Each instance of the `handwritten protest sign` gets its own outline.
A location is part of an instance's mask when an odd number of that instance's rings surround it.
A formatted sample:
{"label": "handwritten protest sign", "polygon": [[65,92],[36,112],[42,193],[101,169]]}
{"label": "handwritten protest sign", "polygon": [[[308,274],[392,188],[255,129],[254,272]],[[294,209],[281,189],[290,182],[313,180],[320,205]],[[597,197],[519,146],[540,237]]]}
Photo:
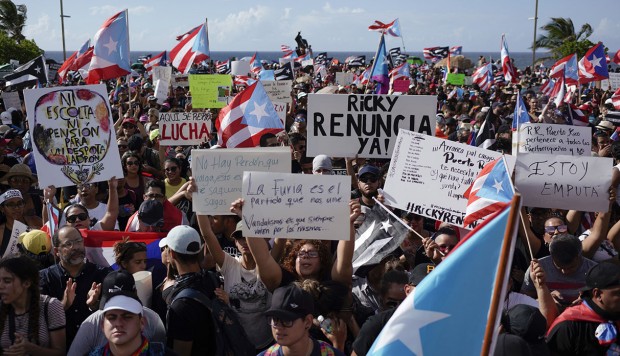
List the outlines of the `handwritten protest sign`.
{"label": "handwritten protest sign", "polygon": [[243,197],[245,201],[243,211],[243,236],[281,237],[303,239],[338,240],[349,240],[349,219],[350,177],[344,176],[301,175],[288,173],[244,172],[243,177]]}
{"label": "handwritten protest sign", "polygon": [[613,163],[612,158],[584,156],[578,156],[519,153],[515,169],[515,184],[523,196],[523,205],[547,208],[576,209],[582,211],[599,212],[605,212],[609,210],[608,189],[611,185],[612,169]]}
{"label": "handwritten protest sign", "polygon": [[285,124],[287,109],[287,102],[278,102],[272,101],[272,103],[277,114],[282,122],[284,126]]}
{"label": "handwritten protest sign", "polygon": [[586,155],[590,155],[591,147],[591,129],[588,127],[583,127],[551,124],[526,123],[519,125],[519,131],[518,136],[515,132],[512,136],[514,142],[513,151],[516,147],[518,137],[519,153],[536,153],[581,156]]}
{"label": "handwritten protest sign", "polygon": [[203,112],[159,112],[159,122],[161,137],[160,145],[198,145],[205,141],[209,136],[209,130],[211,123],[207,114]]}
{"label": "handwritten protest sign", "polygon": [[192,97],[192,104],[193,108],[222,108],[227,105],[228,97],[230,93],[232,82],[230,75],[210,74],[190,74],[189,79],[190,89]]}
{"label": "handwritten protest sign", "polygon": [[315,156],[321,154],[338,157],[352,157],[356,155],[361,158],[388,158],[391,154],[400,128],[429,135],[433,135],[435,131],[435,116],[437,101],[435,96],[356,95],[329,94],[309,94],[308,105],[307,140],[307,156]]}
{"label": "handwritten protest sign", "polygon": [[604,90],[608,90],[610,89],[615,91],[616,90],[620,87],[620,73],[614,73],[610,72],[609,74],[609,78],[610,79],[601,81],[601,89]]}
{"label": "handwritten protest sign", "polygon": [[231,214],[229,210],[231,202],[241,197],[243,172],[248,171],[280,172],[287,173],[291,172],[291,153],[288,147],[268,148],[224,149],[208,150],[192,150],[192,156],[191,169],[198,189],[193,195],[193,208],[195,212],[202,214]]}
{"label": "handwritten protest sign", "polygon": [[173,78],[173,82],[175,86],[180,86],[186,88],[184,87],[189,87],[189,75],[183,74],[175,74]]}
{"label": "handwritten protest sign", "polygon": [[290,80],[277,81],[273,80],[260,80],[268,96],[272,102],[276,101],[277,102],[289,102],[291,99],[291,95],[292,81]]}
{"label": "handwritten protest sign", "polygon": [[355,74],[350,72],[336,72],[335,81],[336,84],[341,85],[348,85],[352,83],[355,77]]}
{"label": "handwritten protest sign", "polygon": [[464,85],[465,81],[465,74],[455,73],[448,73],[447,79],[447,83],[449,84],[458,85]]}
{"label": "handwritten protest sign", "polygon": [[250,62],[248,61],[232,61],[231,64],[231,70],[230,74],[233,75],[249,75],[247,74],[251,72],[250,66]]}
{"label": "handwritten protest sign", "polygon": [[154,83],[158,80],[162,80],[162,84],[167,88],[169,87],[172,79],[172,67],[166,66],[157,66],[152,68],[153,78],[153,83]]}
{"label": "handwritten protest sign", "polygon": [[45,187],[51,185],[61,187],[89,182],[97,182],[107,180],[113,176],[119,177],[123,176],[112,118],[105,84],[82,86],[33,89],[24,91],[30,133],[33,144],[33,154],[38,171],[46,174],[39,174],[39,185]]}
{"label": "handwritten protest sign", "polygon": [[[388,205],[434,219],[446,222],[463,227],[463,220],[465,215],[467,200],[462,195],[473,182],[485,164],[501,156],[500,153],[447,140],[437,138],[401,129],[397,138],[390,167],[384,189],[384,196]],[[510,172],[514,164],[514,159],[510,156],[506,156]]]}
{"label": "handwritten protest sign", "polygon": [[15,220],[13,224],[13,228],[11,234],[11,236],[6,249],[2,257],[3,258],[19,255],[19,251],[17,245],[19,241],[19,235],[24,232],[27,232],[28,226],[24,224],[19,221]]}
{"label": "handwritten protest sign", "polygon": [[19,93],[15,91],[16,92],[3,92],[2,95],[2,99],[4,103],[4,107],[7,109],[12,107],[16,109],[21,110],[21,102],[19,97]]}
{"label": "handwritten protest sign", "polygon": [[163,104],[166,99],[168,95],[168,86],[162,79],[158,79],[155,83],[155,93],[154,93],[157,100],[157,103],[162,104]]}

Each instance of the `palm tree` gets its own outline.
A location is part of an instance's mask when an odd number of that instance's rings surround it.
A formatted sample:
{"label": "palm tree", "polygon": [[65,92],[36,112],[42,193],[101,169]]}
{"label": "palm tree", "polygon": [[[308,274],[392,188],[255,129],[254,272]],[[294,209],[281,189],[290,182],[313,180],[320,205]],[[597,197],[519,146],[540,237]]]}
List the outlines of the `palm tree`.
{"label": "palm tree", "polygon": [[560,48],[568,42],[579,42],[587,39],[593,32],[592,27],[587,23],[583,25],[578,33],[575,33],[575,28],[573,22],[570,18],[551,18],[551,21],[540,28],[547,33],[541,35],[536,39],[535,44],[536,48],[546,48],[551,52],[554,58],[559,58],[563,56]]}
{"label": "palm tree", "polygon": [[0,31],[4,31],[9,36],[18,42],[19,42],[25,38],[22,32],[26,22],[27,16],[27,10],[26,5],[16,5],[10,0],[0,0]]}

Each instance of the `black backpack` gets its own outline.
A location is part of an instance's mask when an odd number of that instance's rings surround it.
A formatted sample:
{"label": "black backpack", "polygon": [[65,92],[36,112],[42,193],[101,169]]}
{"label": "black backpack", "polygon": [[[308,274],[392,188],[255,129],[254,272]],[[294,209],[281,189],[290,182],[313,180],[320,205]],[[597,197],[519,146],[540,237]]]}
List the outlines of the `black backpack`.
{"label": "black backpack", "polygon": [[175,295],[169,305],[172,305],[177,299],[188,298],[193,300],[203,305],[211,312],[212,319],[216,334],[216,355],[221,356],[256,355],[256,350],[253,344],[249,341],[246,333],[233,309],[218,298],[211,300],[203,293],[195,289],[189,288],[185,288]]}

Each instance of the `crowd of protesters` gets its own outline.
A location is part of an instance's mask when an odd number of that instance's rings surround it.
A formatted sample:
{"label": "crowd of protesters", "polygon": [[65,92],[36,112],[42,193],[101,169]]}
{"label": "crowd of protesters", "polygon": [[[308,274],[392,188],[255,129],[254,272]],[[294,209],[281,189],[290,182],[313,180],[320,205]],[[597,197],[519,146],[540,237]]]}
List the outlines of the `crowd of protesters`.
{"label": "crowd of protesters", "polygon": [[[7,256],[0,263],[0,347],[5,355],[130,355],[210,355],[232,353],[271,355],[365,355],[399,304],[446,258],[466,231],[458,227],[407,212],[395,211],[416,233],[409,233],[400,247],[377,264],[353,273],[352,264],[355,234],[385,182],[389,160],[306,155],[307,95],[333,85],[335,95],[372,93],[372,84],[335,85],[335,72],[360,72],[364,69],[333,62],[318,80],[311,67],[297,68],[283,135],[263,136],[260,146],[290,146],[293,174],[331,174],[338,169],[352,177],[350,211],[351,236],[334,243],[323,240],[266,240],[243,235],[240,220],[243,203],[240,199],[230,207],[234,215],[208,216],[193,213],[192,194],[196,188],[189,164],[194,146],[161,146],[158,113],[194,111],[188,87],[172,85],[167,100],[159,103],[148,75],[107,82],[115,121],[116,136],[124,177],[60,188],[38,186],[38,172],[32,154],[32,143],[24,108],[1,108],[0,145],[0,255],[5,255],[16,220],[30,228],[19,239],[19,256]],[[618,352],[616,322],[620,321],[620,211],[615,190],[620,181],[619,165],[614,167],[608,212],[601,212],[523,207],[526,224],[520,228],[495,355],[503,355],[592,355]],[[549,71],[541,67],[522,69],[518,84],[497,83],[486,93],[476,85],[456,87],[444,83],[442,70],[426,64],[412,66],[408,94],[437,96],[436,137],[468,143],[484,123],[495,127],[495,143],[488,148],[511,155],[511,126],[517,95],[520,91],[532,122],[566,124],[569,107],[564,103],[558,108],[539,90]],[[620,142],[613,141],[616,128],[606,117],[614,114],[610,91],[584,87],[570,99],[586,116],[592,129],[592,155],[620,160]],[[84,230],[162,233],[160,263],[148,266],[146,245],[125,239],[114,245],[117,272],[86,259]],[[133,274],[147,270],[153,272],[152,293],[147,307],[138,296]],[[241,327],[236,346],[225,341],[218,318],[223,313],[232,317],[233,324]],[[47,205],[60,207],[59,227],[52,236],[41,230],[49,219]],[[200,148],[218,148],[215,133]],[[195,72],[213,73],[216,65],[196,66]],[[218,110],[206,110],[214,120]],[[80,84],[79,76],[67,83]]]}

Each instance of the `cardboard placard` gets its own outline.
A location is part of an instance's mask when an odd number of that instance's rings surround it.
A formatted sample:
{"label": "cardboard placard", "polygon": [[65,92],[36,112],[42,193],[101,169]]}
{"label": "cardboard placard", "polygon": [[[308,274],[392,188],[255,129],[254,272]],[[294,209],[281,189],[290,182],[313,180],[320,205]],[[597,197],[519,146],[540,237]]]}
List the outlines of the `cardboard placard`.
{"label": "cardboard placard", "polygon": [[162,104],[164,103],[168,96],[168,88],[170,86],[166,84],[162,79],[158,79],[155,83],[155,91],[154,93],[157,100],[157,103]]}
{"label": "cardboard placard", "polygon": [[277,102],[272,101],[275,110],[283,124],[284,126],[285,124],[287,111],[288,103],[286,102]]}
{"label": "cardboard placard", "polygon": [[605,157],[577,156],[519,153],[515,169],[515,184],[523,196],[523,205],[547,208],[574,209],[582,211],[595,212],[606,212],[609,208],[609,195],[608,190],[611,185],[613,159]]}
{"label": "cardboard placard", "polygon": [[189,87],[189,75],[185,74],[175,74],[173,78],[175,88],[176,86],[180,86],[184,88]]}
{"label": "cardboard placard", "polygon": [[517,145],[517,136],[519,141],[518,143],[519,153],[555,154],[579,156],[590,155],[592,137],[590,127],[584,127],[552,124],[524,123],[519,126],[519,132],[512,135],[513,141],[513,152]]}
{"label": "cardboard placard", "polygon": [[411,84],[410,80],[406,79],[407,80],[397,80],[393,82],[393,91],[396,92],[404,93],[408,92],[410,84]]}
{"label": "cardboard placard", "polygon": [[291,98],[292,81],[290,80],[277,81],[273,80],[261,80],[263,87],[267,93],[268,96],[272,102],[290,102]]}
{"label": "cardboard placard", "polygon": [[21,105],[21,101],[19,97],[19,93],[17,91],[13,92],[3,92],[2,94],[2,98],[4,105],[5,109],[14,108],[18,110],[21,110],[22,106]]}
{"label": "cardboard placard", "polygon": [[[394,207],[462,227],[468,200],[463,197],[463,193],[468,189],[485,165],[501,156],[500,153],[460,143],[424,135],[401,129],[398,136],[386,182],[384,188],[384,196],[387,204]],[[514,157],[506,156],[510,173],[514,165]],[[469,228],[476,226],[472,224]]]}
{"label": "cardboard placard", "polygon": [[243,177],[243,197],[245,201],[243,211],[243,236],[264,237],[283,237],[295,239],[348,240],[350,236],[349,209],[348,205],[350,198],[350,178],[346,176],[322,175],[303,175],[286,173],[244,172]]}
{"label": "cardboard placard", "polygon": [[208,115],[203,112],[159,112],[159,119],[160,133],[161,135],[160,144],[169,146],[182,145],[198,145],[209,139],[209,131],[211,127],[211,122]]}
{"label": "cardboard placard", "polygon": [[307,155],[312,156],[323,154],[334,157],[352,157],[356,155],[361,158],[390,158],[399,128],[434,136],[436,119],[435,115],[437,102],[436,96],[365,95],[321,94],[308,94]]}
{"label": "cardboard placard", "polygon": [[192,150],[191,168],[197,187],[197,192],[193,193],[193,208],[195,212],[201,214],[230,215],[230,204],[235,200],[241,197],[243,173],[245,171],[257,171],[291,173],[291,152],[289,147],[275,147],[273,148],[254,148],[234,149]]}
{"label": "cardboard placard", "polygon": [[226,106],[231,92],[232,82],[231,76],[227,74],[189,74],[189,81],[192,100],[192,104],[193,108],[222,108]]}
{"label": "cardboard placard", "polygon": [[355,74],[350,72],[336,72],[335,80],[335,84],[344,86],[352,83],[355,77]]}
{"label": "cardboard placard", "polygon": [[39,174],[39,186],[46,187],[51,185],[61,187],[84,183],[92,183],[107,180],[114,176],[123,178],[123,171],[121,165],[112,118],[112,113],[108,100],[108,94],[104,84],[82,86],[45,88],[24,90],[30,134],[33,142],[33,154],[38,171],[46,174]]}
{"label": "cardboard placard", "polygon": [[601,83],[601,89],[604,90],[608,90],[610,89],[614,91],[620,88],[620,73],[615,73],[609,72],[609,79],[607,80],[603,80],[599,83]]}
{"label": "cardboard placard", "polygon": [[163,84],[168,88],[171,82],[172,78],[172,67],[166,66],[157,66],[152,68],[153,82],[154,83],[158,80],[162,80]]}
{"label": "cardboard placard", "polygon": [[464,85],[465,81],[465,74],[459,73],[448,73],[447,79],[447,83],[449,84],[456,85]]}
{"label": "cardboard placard", "polygon": [[248,61],[232,61],[231,64],[231,75],[242,75],[247,76],[251,71],[250,66],[250,62]]}
{"label": "cardboard placard", "polygon": [[1,258],[5,258],[19,255],[19,251],[17,245],[19,241],[19,236],[20,234],[29,230],[28,226],[24,224],[19,221],[15,220],[13,224],[13,228],[11,234],[7,247]]}

